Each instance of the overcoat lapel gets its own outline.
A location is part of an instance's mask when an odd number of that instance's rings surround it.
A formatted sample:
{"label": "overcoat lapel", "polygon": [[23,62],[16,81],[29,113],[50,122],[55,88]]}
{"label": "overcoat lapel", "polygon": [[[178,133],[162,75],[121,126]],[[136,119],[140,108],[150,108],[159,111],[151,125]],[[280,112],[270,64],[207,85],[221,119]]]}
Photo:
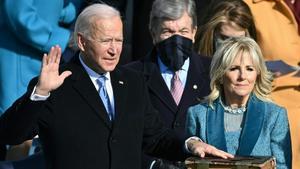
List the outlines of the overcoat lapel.
{"label": "overcoat lapel", "polygon": [[264,118],[265,109],[265,104],[261,101],[257,99],[255,95],[252,94],[249,99],[247,107],[246,118],[245,116],[244,125],[241,134],[239,148],[237,152],[237,155],[250,155],[260,135],[262,129]]}
{"label": "overcoat lapel", "polygon": [[[205,84],[203,77],[206,77],[208,73],[203,66],[196,57],[200,57],[200,56],[193,54],[190,57],[190,64],[187,75],[187,79],[182,97],[180,102],[178,106],[176,104],[166,84],[161,75],[157,61],[157,53],[155,49],[153,49],[150,54],[149,54],[142,60],[143,66],[143,70],[145,79],[148,84],[150,89],[153,93],[156,96],[175,114],[181,111],[181,109],[185,110],[189,107],[191,103],[195,103],[198,101],[192,100],[198,97],[196,96],[201,94],[199,93],[206,93],[203,88],[203,84]],[[198,98],[199,100],[203,98]]]}
{"label": "overcoat lapel", "polygon": [[[123,111],[126,110],[126,103],[127,103],[125,99],[128,98],[128,85],[127,80],[118,69],[115,69],[115,71],[111,72],[111,80],[114,96],[115,111],[115,115],[114,126],[118,126],[116,125],[120,124],[120,120],[121,120],[124,113]],[[115,127],[113,128],[117,128],[119,127]]]}
{"label": "overcoat lapel", "polygon": [[225,140],[224,121],[224,110],[221,104],[219,104],[219,99],[215,101],[214,105],[214,109],[208,106],[207,117],[207,127],[206,125],[207,131],[207,140],[208,144],[214,145],[217,148],[227,152],[226,139]]}
{"label": "overcoat lapel", "polygon": [[147,82],[148,86],[153,93],[173,112],[176,113],[177,111],[177,106],[165,82],[162,77],[159,69],[157,63],[157,55],[155,51],[156,50],[152,50],[151,55],[150,53],[147,57],[146,55],[145,61],[143,67],[145,75],[143,76],[147,79],[144,80]]}
{"label": "overcoat lapel", "polygon": [[108,128],[111,128],[112,126],[105,108],[103,103],[95,87],[91,81],[91,80],[81,64],[78,58],[79,57],[75,57],[78,59],[74,59],[74,64],[71,65],[70,69],[72,73],[71,78],[73,81],[73,86],[75,90],[79,93],[86,102],[87,104],[91,106],[96,114],[105,124]]}
{"label": "overcoat lapel", "polygon": [[[247,110],[244,118],[243,127],[240,138],[239,147],[237,151],[236,155],[250,155],[258,139],[262,129],[264,118],[265,108],[265,104],[259,100],[252,94],[249,99],[247,106]],[[214,102],[214,106],[216,110],[214,110],[210,107],[208,107],[207,116],[207,137],[208,143],[213,145],[219,149],[227,151],[225,135],[224,124],[224,110],[221,104],[219,99]]]}
{"label": "overcoat lapel", "polygon": [[203,84],[205,84],[204,80],[203,79],[204,73],[209,73],[205,71],[203,66],[202,63],[199,62],[194,59],[194,57],[198,57],[194,55],[190,57],[190,64],[187,75],[187,79],[184,90],[181,100],[179,104],[179,111],[183,110],[187,110],[191,103],[195,103],[198,101],[202,100],[204,98],[200,98],[199,95],[201,93],[206,93],[200,91],[205,89],[203,89]]}

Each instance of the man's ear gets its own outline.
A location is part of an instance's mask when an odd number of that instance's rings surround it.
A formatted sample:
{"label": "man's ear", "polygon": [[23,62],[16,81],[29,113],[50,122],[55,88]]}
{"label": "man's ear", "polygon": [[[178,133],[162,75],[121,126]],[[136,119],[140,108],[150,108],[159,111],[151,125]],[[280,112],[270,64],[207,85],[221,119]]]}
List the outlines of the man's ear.
{"label": "man's ear", "polygon": [[154,33],[150,31],[151,36],[153,45],[154,45],[158,42],[157,41],[156,37]]}
{"label": "man's ear", "polygon": [[82,33],[78,32],[77,35],[77,39],[76,39],[78,46],[78,47],[81,51],[85,51],[85,42],[86,44],[85,39]]}
{"label": "man's ear", "polygon": [[195,42],[195,38],[197,31],[197,26],[195,26],[192,30],[193,37],[192,41],[193,41],[194,44]]}

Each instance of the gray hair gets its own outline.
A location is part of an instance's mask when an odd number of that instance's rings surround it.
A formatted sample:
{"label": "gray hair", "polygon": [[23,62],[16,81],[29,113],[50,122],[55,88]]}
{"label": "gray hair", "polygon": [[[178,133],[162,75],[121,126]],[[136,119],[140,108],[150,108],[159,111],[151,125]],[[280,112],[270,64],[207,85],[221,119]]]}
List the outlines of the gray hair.
{"label": "gray hair", "polygon": [[245,54],[249,55],[253,62],[253,64],[258,74],[253,91],[253,92],[260,100],[265,101],[271,101],[270,96],[271,91],[272,87],[273,74],[267,70],[263,56],[259,47],[257,43],[252,39],[248,37],[241,37],[237,38],[231,38],[226,40],[223,44],[215,53],[212,59],[210,74],[211,81],[210,84],[211,92],[206,98],[209,104],[212,106],[213,101],[217,99],[222,93],[223,89],[222,81],[225,74],[230,68],[234,61],[237,56]]}
{"label": "gray hair", "polygon": [[191,25],[193,28],[197,26],[197,21],[196,6],[194,1],[192,0],[155,0],[152,6],[152,9],[150,14],[149,29],[152,36],[157,35],[160,28],[162,22],[168,20],[176,20],[182,17],[185,11],[192,19],[192,25]]}
{"label": "gray hair", "polygon": [[92,36],[94,32],[97,28],[96,25],[96,21],[99,19],[105,19],[115,17],[115,16],[120,17],[120,12],[116,9],[110,6],[109,5],[96,3],[97,4],[93,4],[87,7],[81,12],[76,21],[74,31],[74,37],[75,41],[77,39],[77,35],[78,33],[82,33],[85,36]]}

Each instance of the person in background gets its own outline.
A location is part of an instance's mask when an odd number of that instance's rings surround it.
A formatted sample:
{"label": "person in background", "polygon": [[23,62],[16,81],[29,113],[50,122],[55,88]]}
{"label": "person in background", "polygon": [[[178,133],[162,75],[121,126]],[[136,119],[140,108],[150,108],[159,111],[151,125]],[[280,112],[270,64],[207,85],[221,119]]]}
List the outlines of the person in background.
{"label": "person in background", "polygon": [[[297,22],[297,24],[299,25],[300,23],[300,1],[298,0],[285,0],[286,3],[289,7],[293,13],[295,18]],[[298,34],[300,34],[300,30],[299,26],[298,27]]]}
{"label": "person in background", "polygon": [[257,35],[257,41],[261,48],[263,54],[266,60],[275,60],[280,59],[284,61],[293,66],[297,66],[300,61],[299,50],[300,52],[300,36],[298,33],[298,25],[293,13],[285,2],[284,0],[263,0],[259,1],[255,0],[243,0],[249,7],[254,17]]}
{"label": "person in background", "polygon": [[185,151],[189,151],[193,154],[203,157],[209,154],[231,159],[233,156],[194,138],[185,139],[165,127],[159,117],[156,110],[152,106],[147,91],[147,87],[141,74],[123,67],[116,67],[122,50],[123,38],[123,26],[119,12],[113,7],[103,4],[94,4],[84,9],[78,17],[75,25],[74,34],[80,53],[70,62],[64,66],[59,68],[62,49],[58,46],[52,47],[49,53],[44,55],[40,75],[29,83],[27,92],[12,105],[0,118],[0,144],[15,144],[39,134],[45,158],[46,168],[61,169],[93,169],[97,168],[108,169],[117,169],[122,168],[138,169],[141,165],[142,150],[152,155],[174,160],[185,158]]}
{"label": "person in background", "polygon": [[[128,67],[143,74],[148,86],[148,91],[152,104],[159,113],[160,116],[163,120],[164,126],[172,129],[183,136],[184,132],[186,112],[188,107],[195,104],[201,99],[209,94],[209,72],[210,58],[204,57],[196,54],[192,49],[197,28],[197,18],[195,2],[192,0],[154,0],[150,16],[150,20],[149,27],[154,47],[146,56],[135,62],[129,64]],[[167,161],[144,155],[143,168],[147,169],[152,168],[163,168],[169,165]]]}
{"label": "person in background", "polygon": [[188,134],[198,136],[201,140],[222,150],[238,156],[274,156],[276,159],[277,169],[290,169],[292,161],[292,153],[289,126],[286,109],[277,105],[271,101],[270,96],[272,88],[272,82],[273,74],[267,70],[260,48],[253,39],[246,37],[232,38],[225,41],[221,47],[216,51],[212,59],[210,74],[211,80],[210,86],[212,91],[202,103],[189,108],[187,116],[186,129]]}
{"label": "person in background", "polygon": [[197,8],[197,13],[198,17],[197,19],[198,25],[202,25],[203,24],[203,20],[205,16],[206,16],[209,11],[210,13],[210,8],[214,5],[215,5],[220,2],[222,2],[222,0],[195,0],[195,1]]}
{"label": "person in background", "polygon": [[214,53],[218,47],[223,41],[229,37],[237,37],[244,36],[251,37],[256,39],[255,24],[250,10],[247,4],[240,0],[226,0],[222,1],[218,1],[211,5],[204,17],[202,25],[198,24],[198,28],[194,47],[197,53],[210,57],[212,57]]}
{"label": "person in background", "polygon": [[[77,6],[71,2],[64,7],[64,0],[39,1],[35,0],[34,1],[22,0],[17,1],[13,0],[2,0],[0,3],[0,71],[0,78],[1,82],[0,87],[0,115],[19,97],[25,93],[27,85],[31,78],[39,74],[42,59],[41,57],[43,53],[49,51],[52,45],[59,44],[64,51],[68,43],[71,31],[61,26],[62,23],[70,23],[75,19]],[[10,147],[9,155],[8,159],[13,160],[22,158],[28,154],[28,149],[31,144],[31,140],[19,146],[14,146]]]}
{"label": "person in background", "polygon": [[[248,5],[254,17],[255,21],[257,36],[257,42],[260,46],[264,57],[266,61],[276,61],[281,60],[296,69],[300,70],[300,36],[297,21],[293,13],[287,5],[285,0],[244,0]],[[300,164],[300,113],[299,115],[300,109],[299,103],[300,95],[300,78],[294,75],[297,73],[295,72],[274,78],[272,96],[273,100],[281,106],[286,107],[288,111],[288,115],[291,128],[291,135],[293,147],[293,168],[299,168]]]}

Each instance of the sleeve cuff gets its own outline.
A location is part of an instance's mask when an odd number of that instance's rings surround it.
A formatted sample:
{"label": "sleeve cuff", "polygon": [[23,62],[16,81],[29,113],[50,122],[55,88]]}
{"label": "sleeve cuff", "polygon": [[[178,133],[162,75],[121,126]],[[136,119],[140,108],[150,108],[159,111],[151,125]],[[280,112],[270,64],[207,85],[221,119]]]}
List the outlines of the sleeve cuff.
{"label": "sleeve cuff", "polygon": [[148,168],[151,169],[152,169],[154,165],[156,162],[154,159],[151,163],[150,167]]}
{"label": "sleeve cuff", "polygon": [[193,136],[191,137],[189,137],[189,138],[185,140],[185,149],[188,153],[192,153],[189,149],[187,145],[188,141],[192,140],[196,140],[202,142],[203,142],[199,137]]}
{"label": "sleeve cuff", "polygon": [[36,88],[36,86],[35,86],[31,94],[30,99],[32,101],[43,101],[47,100],[50,96],[50,94],[49,92],[47,96],[45,96],[37,94],[35,94]]}

